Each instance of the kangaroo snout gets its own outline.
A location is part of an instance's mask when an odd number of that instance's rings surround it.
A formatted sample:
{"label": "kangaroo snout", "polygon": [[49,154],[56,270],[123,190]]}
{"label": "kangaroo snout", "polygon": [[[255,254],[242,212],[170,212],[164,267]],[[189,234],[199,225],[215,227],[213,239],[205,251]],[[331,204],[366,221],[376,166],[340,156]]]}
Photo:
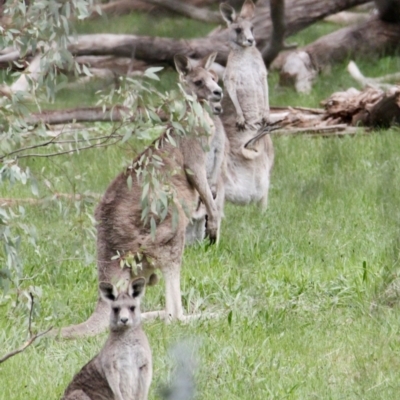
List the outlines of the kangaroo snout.
{"label": "kangaroo snout", "polygon": [[212,111],[214,115],[218,115],[222,113],[222,107],[220,103],[212,103],[211,105]]}
{"label": "kangaroo snout", "polygon": [[120,322],[125,325],[126,325],[129,319],[124,317],[125,318],[120,318]]}
{"label": "kangaroo snout", "polygon": [[223,94],[222,89],[218,87],[218,88],[213,90],[210,97],[209,96],[209,101],[213,103],[218,103],[222,100]]}
{"label": "kangaroo snout", "polygon": [[253,38],[248,38],[246,42],[247,46],[251,47],[252,46],[255,44],[255,39]]}

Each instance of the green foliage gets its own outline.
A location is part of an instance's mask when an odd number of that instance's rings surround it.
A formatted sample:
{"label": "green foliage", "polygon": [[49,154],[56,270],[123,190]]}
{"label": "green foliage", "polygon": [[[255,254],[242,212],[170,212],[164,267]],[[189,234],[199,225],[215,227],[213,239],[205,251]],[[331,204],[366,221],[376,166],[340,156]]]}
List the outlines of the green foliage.
{"label": "green foliage", "polygon": [[[29,78],[29,93],[20,91],[0,100],[0,123],[4,127],[0,136],[0,185],[29,184],[33,195],[38,196],[40,187],[49,183],[43,171],[39,178],[31,173],[29,166],[23,167],[20,161],[31,158],[46,158],[79,152],[93,148],[105,147],[130,141],[134,134],[136,140],[147,140],[166,132],[165,139],[176,146],[176,138],[190,132],[207,135],[209,128],[204,109],[195,98],[184,93],[184,89],[162,92],[152,84],[160,79],[157,74],[162,68],[154,67],[146,70],[143,77],[133,78],[120,77],[117,84],[110,89],[96,92],[97,104],[103,107],[103,112],[109,112],[117,106],[123,121],[112,125],[99,124],[94,128],[88,127],[68,133],[63,130],[58,132],[49,131],[41,123],[37,126],[25,122],[34,105],[38,107],[43,100],[54,100],[59,89],[65,82],[60,71],[73,71],[77,74],[90,72],[76,63],[67,48],[70,38],[69,18],[73,16],[79,20],[87,18],[92,0],[51,1],[39,0],[30,3],[28,8],[23,1],[16,8],[13,1],[6,2],[4,14],[10,17],[12,21],[8,28],[0,28],[0,47],[12,45],[23,55],[30,54],[35,57],[40,56],[40,69],[36,79]],[[142,155],[136,165],[131,166],[136,172],[138,180],[143,187],[142,204],[143,210],[142,217],[144,224],[149,223],[154,238],[157,223],[165,218],[171,207],[175,224],[178,216],[174,188],[168,183],[173,170],[166,173],[163,160],[151,151]],[[0,277],[0,288],[9,288],[10,280],[16,288],[23,275],[23,261],[19,256],[19,243],[26,240],[35,246],[34,227],[23,222],[23,207],[18,214],[0,205],[0,239],[4,247],[0,253],[0,262],[5,262]],[[128,176],[127,185],[132,186],[132,177]],[[162,121],[160,114],[167,116]]]}

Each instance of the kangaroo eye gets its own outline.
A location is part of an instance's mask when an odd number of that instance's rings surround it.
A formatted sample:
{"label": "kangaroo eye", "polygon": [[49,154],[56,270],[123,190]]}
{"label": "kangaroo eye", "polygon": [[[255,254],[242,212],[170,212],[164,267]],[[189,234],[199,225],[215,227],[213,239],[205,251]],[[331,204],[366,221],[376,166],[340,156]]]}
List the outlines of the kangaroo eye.
{"label": "kangaroo eye", "polygon": [[118,307],[114,307],[112,308],[113,312],[117,314],[120,310],[120,308]]}
{"label": "kangaroo eye", "polygon": [[135,306],[131,306],[130,309],[131,312],[134,312],[135,310]]}
{"label": "kangaroo eye", "polygon": [[240,28],[236,28],[235,31],[238,35],[239,34],[242,32],[242,29]]}
{"label": "kangaroo eye", "polygon": [[199,87],[200,86],[202,85],[202,80],[198,80],[194,82],[195,85]]}

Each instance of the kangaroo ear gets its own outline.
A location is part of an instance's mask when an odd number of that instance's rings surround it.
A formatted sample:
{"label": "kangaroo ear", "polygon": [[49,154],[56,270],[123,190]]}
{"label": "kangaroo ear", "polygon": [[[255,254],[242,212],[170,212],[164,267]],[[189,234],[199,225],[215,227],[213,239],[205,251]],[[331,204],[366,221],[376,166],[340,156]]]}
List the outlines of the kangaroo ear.
{"label": "kangaroo ear", "polygon": [[246,0],[243,5],[239,16],[245,19],[251,19],[254,17],[255,11],[255,5],[252,0]]}
{"label": "kangaroo ear", "polygon": [[128,289],[128,292],[130,296],[134,298],[138,297],[142,295],[144,290],[146,280],[142,277],[138,277],[130,282]]}
{"label": "kangaroo ear", "polygon": [[100,294],[106,301],[113,301],[117,298],[118,294],[118,292],[114,285],[110,283],[106,282],[100,282],[99,286]]}
{"label": "kangaroo ear", "polygon": [[176,68],[178,72],[179,73],[185,76],[186,75],[191,71],[192,67],[188,58],[188,57],[185,56],[181,54],[178,54],[174,56],[174,61]]}
{"label": "kangaroo ear", "polygon": [[218,53],[216,52],[214,52],[209,55],[210,56],[205,57],[204,62],[204,68],[207,70],[209,70],[211,67],[216,58]]}
{"label": "kangaroo ear", "polygon": [[227,23],[229,25],[235,21],[237,17],[235,11],[231,5],[227,3],[221,3],[220,6],[220,12],[223,18]]}

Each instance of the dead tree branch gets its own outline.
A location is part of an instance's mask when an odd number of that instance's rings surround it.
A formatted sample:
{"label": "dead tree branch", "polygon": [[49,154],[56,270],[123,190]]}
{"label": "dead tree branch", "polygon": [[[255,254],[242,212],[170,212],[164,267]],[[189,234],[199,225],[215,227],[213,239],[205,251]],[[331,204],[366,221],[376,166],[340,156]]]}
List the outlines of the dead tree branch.
{"label": "dead tree branch", "polygon": [[360,83],[362,87],[370,86],[379,88],[384,89],[390,89],[393,85],[386,82],[393,82],[395,81],[400,82],[400,73],[389,74],[387,75],[375,78],[366,77],[363,75],[354,61],[350,61],[347,67],[347,69],[350,74],[356,81]]}
{"label": "dead tree branch", "polygon": [[48,328],[47,330],[34,335],[32,333],[31,322],[32,324],[32,318],[34,303],[34,298],[32,293],[29,293],[30,299],[31,300],[30,305],[29,316],[28,325],[29,339],[19,348],[15,350],[8,353],[1,358],[0,359],[0,364],[4,362],[10,358],[22,352],[28,347],[37,339],[42,336],[48,333],[52,328],[52,327]]}

